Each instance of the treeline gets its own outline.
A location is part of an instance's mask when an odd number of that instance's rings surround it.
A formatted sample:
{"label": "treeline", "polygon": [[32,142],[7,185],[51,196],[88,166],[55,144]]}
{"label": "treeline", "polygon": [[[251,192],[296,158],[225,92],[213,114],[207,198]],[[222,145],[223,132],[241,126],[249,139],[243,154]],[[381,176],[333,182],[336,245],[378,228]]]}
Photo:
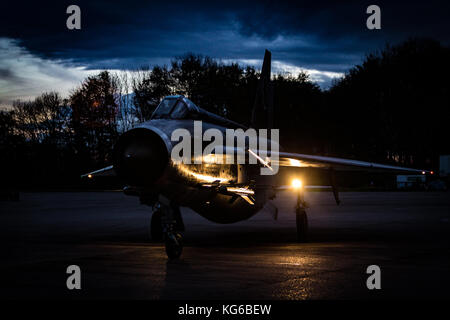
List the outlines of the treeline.
{"label": "treeline", "polygon": [[[248,125],[255,96],[259,73],[252,67],[243,67],[237,64],[225,65],[208,57],[188,54],[173,60],[170,66],[157,66],[130,72],[126,71],[114,73],[105,71],[87,78],[64,99],[56,92],[44,93],[32,101],[15,101],[11,111],[0,112],[0,142],[3,177],[10,183],[25,185],[48,185],[77,184],[81,173],[110,164],[112,148],[118,136],[136,124],[149,119],[153,111],[165,95],[183,94],[203,108],[244,124]],[[280,74],[273,77],[274,93],[275,127],[280,128],[281,144],[291,151],[364,159],[410,166],[437,168],[437,155],[449,153],[448,126],[450,99],[448,75],[450,70],[450,50],[434,41],[413,39],[394,47],[389,46],[365,57],[363,63],[349,70],[345,77],[335,82],[330,90],[323,91],[302,72],[296,77]]]}

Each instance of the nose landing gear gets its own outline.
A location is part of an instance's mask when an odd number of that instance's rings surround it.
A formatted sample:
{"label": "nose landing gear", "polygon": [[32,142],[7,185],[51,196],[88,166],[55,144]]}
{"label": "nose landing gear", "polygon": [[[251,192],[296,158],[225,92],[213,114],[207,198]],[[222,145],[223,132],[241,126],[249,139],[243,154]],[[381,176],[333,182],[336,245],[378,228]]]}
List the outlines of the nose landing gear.
{"label": "nose landing gear", "polygon": [[170,260],[178,259],[181,255],[183,247],[182,236],[180,233],[176,232],[167,232],[165,236],[165,250],[167,255]]}
{"label": "nose landing gear", "polygon": [[158,201],[155,205],[153,215],[152,215],[150,231],[152,239],[157,241],[164,240],[166,254],[170,260],[177,259],[181,256],[183,247],[183,239],[180,231],[184,231],[184,226],[179,207],[172,203],[166,197],[159,195]]}
{"label": "nose landing gear", "polygon": [[306,211],[306,203],[303,196],[302,188],[300,188],[297,192],[296,216],[297,239],[297,241],[302,243],[307,242],[308,221]]}

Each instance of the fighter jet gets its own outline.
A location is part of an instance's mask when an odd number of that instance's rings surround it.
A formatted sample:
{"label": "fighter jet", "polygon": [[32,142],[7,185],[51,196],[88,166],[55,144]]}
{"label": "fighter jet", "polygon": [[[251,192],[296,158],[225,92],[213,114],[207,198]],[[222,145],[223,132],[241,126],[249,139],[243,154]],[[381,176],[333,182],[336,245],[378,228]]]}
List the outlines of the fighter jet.
{"label": "fighter jet", "polygon": [[[279,146],[276,159],[266,152],[266,156],[261,156],[260,150],[250,149],[251,141],[248,137],[244,148],[233,147],[232,159],[242,154],[246,161],[239,163],[231,161],[216,161],[218,156],[227,158],[230,154],[228,149],[220,153],[202,154],[200,161],[196,159],[189,163],[175,161],[171,155],[174,148],[178,141],[173,141],[173,133],[179,128],[195,137],[195,122],[202,121],[203,129],[216,129],[225,135],[227,129],[248,130],[245,126],[200,108],[186,97],[180,95],[165,97],[153,113],[150,120],[140,124],[123,134],[114,147],[113,165],[81,176],[91,178],[101,175],[116,175],[125,183],[124,194],[138,196],[141,203],[152,207],[152,215],[150,223],[151,237],[155,240],[164,240],[166,252],[169,259],[175,259],[181,256],[183,245],[182,233],[184,229],[180,206],[189,207],[202,216],[211,221],[224,224],[238,222],[249,218],[264,208],[276,219],[277,209],[270,200],[274,199],[277,193],[292,187],[298,196],[295,210],[298,241],[303,242],[307,240],[308,225],[304,193],[309,187],[302,178],[307,177],[308,170],[319,168],[330,173],[330,187],[338,205],[340,201],[334,173],[339,170],[380,171],[427,174],[431,171],[406,168],[347,159],[285,152]],[[266,50],[251,119],[251,128],[273,129],[273,92],[270,78],[271,70],[271,53]],[[278,174],[261,175],[261,168],[271,169],[275,166],[294,170],[300,168],[302,173],[294,172],[291,181],[281,181]],[[279,142],[267,137],[266,145],[275,145]],[[251,158],[257,162],[247,161]]]}

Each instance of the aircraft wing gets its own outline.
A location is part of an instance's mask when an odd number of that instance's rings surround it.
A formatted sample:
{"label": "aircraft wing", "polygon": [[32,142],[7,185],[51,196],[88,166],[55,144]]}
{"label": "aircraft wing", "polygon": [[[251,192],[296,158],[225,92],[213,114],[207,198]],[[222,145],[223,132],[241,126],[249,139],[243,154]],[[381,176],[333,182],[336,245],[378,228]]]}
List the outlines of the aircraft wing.
{"label": "aircraft wing", "polygon": [[[363,161],[348,159],[302,154],[283,152],[279,152],[279,157],[278,164],[280,167],[317,168],[332,169],[330,172],[330,188],[334,195],[335,201],[339,205],[341,201],[339,200],[338,188],[335,177],[334,172],[339,170],[352,171],[367,171],[396,173],[413,174],[434,174],[430,171],[382,164]],[[293,187],[283,186],[277,186],[278,191]],[[322,186],[305,186],[305,188],[322,188]],[[266,163],[262,162],[263,165],[270,165],[270,163]]]}
{"label": "aircraft wing", "polygon": [[338,170],[349,170],[370,171],[374,170],[379,171],[398,172],[422,174],[431,173],[431,171],[425,170],[402,167],[382,164],[349,159],[302,154],[283,152],[279,152],[279,166],[290,167],[303,167],[332,168]]}
{"label": "aircraft wing", "polygon": [[278,163],[280,167],[299,167],[322,168],[332,168],[338,170],[349,170],[370,171],[375,170],[377,171],[400,172],[422,174],[431,173],[431,171],[426,170],[409,168],[394,166],[384,164],[348,159],[311,155],[307,154],[283,152],[279,152],[279,158]]}
{"label": "aircraft wing", "polygon": [[114,170],[113,165],[111,165],[104,168],[97,170],[81,175],[81,178],[91,178],[101,176],[113,176],[115,175],[115,171]]}

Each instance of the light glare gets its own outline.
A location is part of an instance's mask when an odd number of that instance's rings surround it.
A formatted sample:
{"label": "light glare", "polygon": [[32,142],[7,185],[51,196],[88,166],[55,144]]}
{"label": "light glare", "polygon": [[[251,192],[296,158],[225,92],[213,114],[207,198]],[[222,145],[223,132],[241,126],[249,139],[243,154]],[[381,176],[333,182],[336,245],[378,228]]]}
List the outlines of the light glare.
{"label": "light glare", "polygon": [[297,167],[301,167],[301,162],[299,160],[295,159],[293,159],[289,158],[289,160],[290,166]]}
{"label": "light glare", "polygon": [[302,186],[302,181],[298,179],[293,179],[292,182],[292,186],[296,189],[301,188]]}

